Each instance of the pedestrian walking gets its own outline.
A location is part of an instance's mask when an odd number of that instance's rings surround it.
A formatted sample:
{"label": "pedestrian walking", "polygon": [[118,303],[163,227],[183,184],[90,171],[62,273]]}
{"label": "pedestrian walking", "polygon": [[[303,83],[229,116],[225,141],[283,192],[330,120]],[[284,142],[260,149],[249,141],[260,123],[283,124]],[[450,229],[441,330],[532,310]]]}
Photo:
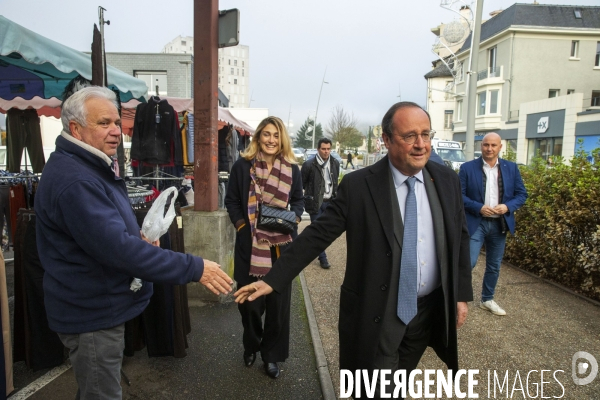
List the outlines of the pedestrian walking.
{"label": "pedestrian walking", "polygon": [[[315,221],[324,212],[331,200],[335,198],[337,192],[339,172],[340,167],[339,163],[335,158],[330,156],[332,141],[327,138],[321,138],[318,143],[318,147],[316,156],[304,162],[302,169],[302,182],[304,190],[305,211],[310,215],[311,223]],[[331,268],[325,250],[318,257],[321,267],[325,269]]]}
{"label": "pedestrian walking", "polygon": [[498,280],[508,231],[514,234],[515,228],[514,212],[525,204],[527,193],[518,168],[515,163],[499,158],[499,153],[502,148],[501,139],[497,133],[490,132],[484,136],[481,146],[482,156],[461,165],[459,173],[468,227],[470,236],[470,250],[471,268],[475,268],[481,248],[485,243],[486,253],[486,267],[483,280],[480,307],[496,315],[505,316],[507,312],[497,304],[494,299],[496,285]]}
{"label": "pedestrian walking", "polygon": [[354,171],[355,167],[353,163],[353,156],[350,151],[348,151],[347,156],[347,163],[345,169],[348,169],[348,165],[352,165],[352,168]]}
{"label": "pedestrian walking", "polygon": [[[237,231],[234,261],[234,279],[241,285],[249,285],[262,279],[271,269],[273,264],[285,251],[289,244],[297,235],[297,225],[300,221],[304,210],[301,173],[291,146],[291,140],[281,119],[271,116],[260,122],[248,148],[234,164],[231,173],[225,203],[229,216]],[[251,367],[256,359],[256,353],[260,352],[267,375],[274,379],[279,377],[280,373],[278,362],[283,362],[288,358],[289,350],[291,283],[277,293],[272,293],[256,302],[248,302],[238,305],[244,330],[243,337],[244,354],[243,359],[246,366]],[[291,234],[269,231],[257,225],[260,210],[263,205],[285,209],[289,206],[296,216],[296,226]],[[264,313],[264,324],[262,319]]]}
{"label": "pedestrian walking", "polygon": [[407,377],[417,365],[427,346],[431,346],[452,371],[458,371],[457,329],[466,321],[468,310],[467,302],[472,300],[471,271],[469,259],[469,240],[458,176],[450,169],[429,160],[433,131],[428,113],[414,102],[400,102],[390,108],[382,120],[383,136],[388,155],[375,164],[348,175],[341,181],[338,192],[324,214],[302,232],[262,280],[239,289],[235,294],[238,303],[260,300],[261,296],[283,291],[310,262],[345,231],[347,244],[347,263],[340,296],[339,339],[340,369],[355,370],[406,370]]}

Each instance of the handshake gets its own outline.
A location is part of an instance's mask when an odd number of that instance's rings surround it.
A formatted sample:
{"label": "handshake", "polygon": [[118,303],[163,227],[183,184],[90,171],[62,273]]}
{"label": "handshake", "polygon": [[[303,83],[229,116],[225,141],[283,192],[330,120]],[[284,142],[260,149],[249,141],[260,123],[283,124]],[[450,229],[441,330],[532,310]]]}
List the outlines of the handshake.
{"label": "handshake", "polygon": [[[226,273],[221,270],[220,265],[212,261],[204,259],[204,272],[199,282],[217,295],[222,294],[228,294],[232,291],[231,286],[234,282]],[[274,291],[269,285],[262,281],[258,281],[251,284],[244,286],[234,293],[236,303],[243,303],[247,300],[252,301],[261,296],[269,294]]]}

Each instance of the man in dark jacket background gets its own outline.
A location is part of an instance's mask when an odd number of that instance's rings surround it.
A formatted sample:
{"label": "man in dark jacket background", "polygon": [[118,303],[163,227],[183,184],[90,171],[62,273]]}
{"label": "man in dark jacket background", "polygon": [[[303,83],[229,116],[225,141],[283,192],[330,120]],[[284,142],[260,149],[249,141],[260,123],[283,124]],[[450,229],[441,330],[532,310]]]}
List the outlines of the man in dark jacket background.
{"label": "man in dark jacket background", "polygon": [[[37,241],[39,256],[45,272],[43,281],[45,305],[50,328],[58,334],[62,342],[70,351],[70,359],[78,385],[78,398],[121,399],[120,373],[124,344],[124,323],[139,315],[146,308],[153,293],[152,281],[170,284],[184,284],[197,280],[216,294],[230,292],[232,281],[214,262],[190,255],[164,250],[143,240],[133,209],[129,202],[125,183],[112,169],[114,156],[121,139],[120,121],[115,94],[107,88],[92,86],[77,91],[63,103],[61,115],[63,131],[56,141],[56,148],[45,167],[35,198]],[[140,290],[134,291],[129,287],[134,276],[144,281]]]}
{"label": "man in dark jacket background", "polygon": [[[336,159],[330,156],[332,141],[327,138],[321,138],[318,142],[318,151],[315,157],[311,158],[304,162],[301,171],[304,191],[305,205],[305,210],[310,216],[311,222],[315,221],[324,211],[329,203],[335,196],[337,192],[340,164]],[[324,250],[318,257],[321,267],[325,269],[331,268]]]}

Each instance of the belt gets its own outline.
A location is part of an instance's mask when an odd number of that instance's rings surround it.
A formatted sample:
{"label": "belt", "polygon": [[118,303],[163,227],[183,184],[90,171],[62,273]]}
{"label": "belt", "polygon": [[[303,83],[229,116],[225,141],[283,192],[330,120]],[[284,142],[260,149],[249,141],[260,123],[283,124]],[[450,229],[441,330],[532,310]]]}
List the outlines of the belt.
{"label": "belt", "polygon": [[418,307],[421,306],[421,307],[429,304],[435,301],[441,296],[443,296],[443,291],[442,286],[439,286],[439,287],[435,289],[430,293],[426,295],[417,298],[417,303]]}
{"label": "belt", "polygon": [[328,202],[332,199],[323,199],[323,202]]}

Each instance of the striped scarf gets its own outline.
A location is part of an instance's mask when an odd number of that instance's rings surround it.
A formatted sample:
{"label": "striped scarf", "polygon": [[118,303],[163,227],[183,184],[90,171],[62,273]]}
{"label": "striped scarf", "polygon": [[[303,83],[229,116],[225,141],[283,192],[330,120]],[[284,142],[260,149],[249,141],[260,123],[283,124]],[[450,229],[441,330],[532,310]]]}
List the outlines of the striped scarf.
{"label": "striped scarf", "polygon": [[278,246],[288,243],[292,241],[291,235],[275,232],[265,231],[256,227],[258,218],[259,206],[261,202],[268,205],[281,208],[287,208],[292,181],[292,171],[291,164],[281,155],[277,156],[269,174],[267,163],[263,159],[262,153],[259,152],[250,170],[251,182],[249,190],[248,211],[249,221],[252,237],[252,247],[250,265],[250,275],[260,277],[266,275],[272,266],[271,251],[270,247],[275,247],[279,255]]}

